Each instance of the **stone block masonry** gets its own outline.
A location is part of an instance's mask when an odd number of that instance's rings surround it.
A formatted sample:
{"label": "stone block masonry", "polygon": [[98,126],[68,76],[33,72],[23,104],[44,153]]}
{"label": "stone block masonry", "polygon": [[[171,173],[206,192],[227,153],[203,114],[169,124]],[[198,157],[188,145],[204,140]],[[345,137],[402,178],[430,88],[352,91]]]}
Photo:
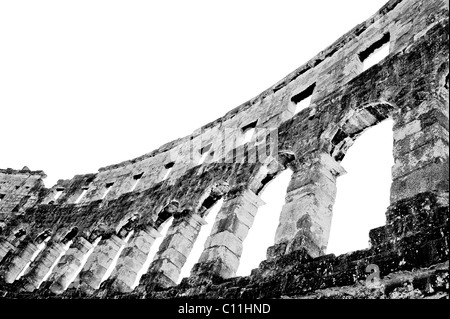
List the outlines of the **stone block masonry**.
{"label": "stone block masonry", "polygon": [[[28,169],[0,169],[0,296],[6,298],[326,298],[448,298],[449,216],[449,43],[448,2],[441,0],[391,0],[376,13],[341,37],[327,48],[263,92],[188,136],[170,142],[151,152],[127,161],[101,168],[95,173],[75,176],[69,180],[60,180],[48,190],[43,184],[44,172]],[[345,172],[340,163],[356,139],[368,129],[386,119],[393,119],[394,165],[385,225],[370,231],[371,248],[336,256],[326,253],[336,191],[336,180]],[[285,203],[279,215],[274,245],[268,248],[266,259],[247,277],[235,277],[244,242],[262,203],[260,195],[265,186],[286,168],[293,172],[285,197]],[[224,200],[201,255],[188,277],[177,284],[181,270],[190,254],[207,215],[219,198]],[[389,54],[377,64],[364,71],[364,61],[374,49],[383,44],[389,44]],[[171,224],[153,260],[149,260],[150,249],[170,219]],[[380,279],[376,287],[367,287],[368,267],[377,267]],[[307,96],[311,98],[309,106],[296,113],[297,104]],[[247,140],[249,130],[254,130],[253,136]]]}

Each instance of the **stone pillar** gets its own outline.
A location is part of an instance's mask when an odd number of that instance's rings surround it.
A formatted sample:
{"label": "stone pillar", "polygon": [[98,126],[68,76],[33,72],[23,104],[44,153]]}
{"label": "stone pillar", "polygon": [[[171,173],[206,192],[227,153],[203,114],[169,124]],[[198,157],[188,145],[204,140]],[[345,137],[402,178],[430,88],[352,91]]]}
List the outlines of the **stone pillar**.
{"label": "stone pillar", "polygon": [[54,294],[60,294],[65,291],[77,274],[81,265],[83,259],[89,251],[94,246],[83,237],[76,237],[73,243],[64,256],[60,260],[57,265],[54,269],[48,280],[50,282],[52,282],[50,289]]}
{"label": "stone pillar", "polygon": [[410,198],[422,192],[431,191],[439,193],[449,193],[449,150],[448,145],[449,141],[448,122],[448,97],[433,97],[422,102],[418,107],[411,110],[402,110],[394,116],[394,157],[395,163],[392,169],[391,201],[391,205],[402,199]]}
{"label": "stone pillar", "polygon": [[23,249],[19,251],[15,257],[13,257],[3,275],[4,278],[7,283],[11,283],[15,281],[19,274],[22,272],[33,256],[39,249],[38,245],[34,244],[33,242],[29,242]]}
{"label": "stone pillar", "polygon": [[200,275],[205,272],[209,274],[219,275],[223,278],[229,278],[235,276],[237,270],[239,265],[239,260],[242,253],[243,246],[243,242],[247,236],[249,230],[252,225],[259,206],[265,204],[259,197],[249,190],[245,190],[244,192],[235,197],[231,198],[225,200],[218,214],[210,236],[208,238],[205,244],[205,248],[200,257],[198,263],[195,267],[195,273]]}
{"label": "stone pillar", "polygon": [[0,262],[1,262],[8,252],[15,249],[16,247],[12,244],[6,239],[1,239],[0,242]]}
{"label": "stone pillar", "polygon": [[113,234],[109,239],[102,239],[94,249],[93,253],[90,255],[79,276],[81,288],[94,289],[98,289],[104,276],[120,249],[125,244],[124,240]]}
{"label": "stone pillar", "polygon": [[117,264],[109,279],[112,281],[112,288],[121,292],[130,292],[138,273],[144,265],[150,251],[152,245],[157,237],[162,235],[152,227],[149,226],[145,229],[135,232],[132,236],[126,248],[124,248],[118,259]]}
{"label": "stone pillar", "polygon": [[44,249],[37,257],[30,266],[30,271],[24,276],[25,282],[24,288],[28,291],[32,291],[39,287],[40,284],[50,269],[64,250],[64,244],[56,242],[53,242]]}
{"label": "stone pillar", "polygon": [[336,194],[336,178],[345,173],[344,168],[328,154],[323,153],[305,163],[302,163],[294,172],[287,190],[286,202],[282,209],[280,216],[280,222],[275,235],[275,245],[269,248],[268,253],[269,257],[275,257],[270,255],[270,251],[277,251],[278,255],[305,248],[311,257],[316,257],[324,254],[328,241],[332,217],[332,210]]}
{"label": "stone pillar", "polygon": [[159,248],[159,250],[149,268],[144,280],[140,283],[145,285],[155,283],[165,286],[175,286],[178,279],[182,268],[193,247],[202,225],[206,225],[206,221],[197,214],[191,214],[175,220],[170,226],[166,236]]}

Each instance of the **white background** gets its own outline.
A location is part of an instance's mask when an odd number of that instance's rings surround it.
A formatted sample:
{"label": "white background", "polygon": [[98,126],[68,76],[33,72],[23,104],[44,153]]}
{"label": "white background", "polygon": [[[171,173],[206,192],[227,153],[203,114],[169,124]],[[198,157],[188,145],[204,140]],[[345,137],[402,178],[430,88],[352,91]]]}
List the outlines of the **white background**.
{"label": "white background", "polygon": [[[99,168],[145,154],[169,141],[186,135],[260,93],[320,52],[357,24],[367,19],[384,4],[387,0],[247,1],[112,1],[85,0],[71,1],[0,1],[0,167],[19,169],[26,165],[32,170],[44,170],[48,176],[45,182],[47,187],[54,185],[58,178],[71,179],[73,175],[96,172]],[[360,140],[350,150],[343,163],[349,174],[339,179],[334,225],[342,230],[332,230],[329,251],[339,253],[367,246],[367,230],[383,224],[389,193],[389,171],[392,164],[391,123],[373,134],[378,127],[368,131],[360,139],[371,133],[372,138],[363,143],[368,148],[359,152],[367,157],[350,163],[350,154]],[[262,259],[268,245],[262,239],[272,241],[288,180],[285,176],[284,185],[269,191],[274,195],[260,211],[255,222],[269,215],[274,219],[263,227],[263,236],[250,234],[243,251],[245,255],[256,246],[262,247],[262,257],[243,257],[240,273],[247,273]],[[362,177],[362,181],[341,184],[352,175]],[[342,195],[353,184],[361,193],[351,189],[346,196]],[[353,202],[355,207],[339,208]],[[275,199],[279,201],[278,206],[270,206]],[[283,184],[282,177],[274,183]],[[383,181],[374,180],[383,175]]]}

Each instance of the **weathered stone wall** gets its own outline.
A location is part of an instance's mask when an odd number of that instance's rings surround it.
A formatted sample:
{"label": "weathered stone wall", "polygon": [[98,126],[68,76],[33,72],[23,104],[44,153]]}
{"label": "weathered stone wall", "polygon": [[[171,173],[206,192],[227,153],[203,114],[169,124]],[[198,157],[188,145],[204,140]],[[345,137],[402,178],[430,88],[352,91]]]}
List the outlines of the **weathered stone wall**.
{"label": "weathered stone wall", "polygon": [[[49,190],[42,183],[44,173],[9,169],[0,171],[0,288],[6,297],[120,297],[151,298],[190,297],[213,298],[221,297],[246,298],[299,296],[341,298],[349,290],[357,297],[421,297],[448,292],[448,196],[449,192],[448,119],[449,85],[448,36],[448,4],[441,0],[391,0],[368,20],[357,26],[311,60],[259,95],[185,137],[166,144],[152,152],[131,160],[99,169],[96,174],[78,175],[70,180],[60,180]],[[340,162],[357,137],[367,129],[388,118],[394,119],[394,161],[387,225],[370,231],[371,248],[339,256],[325,255],[332,218],[332,209],[336,192],[336,179],[345,172]],[[235,277],[244,241],[262,202],[258,195],[270,180],[289,167],[293,172],[282,211],[275,237],[275,244],[267,250],[267,259],[247,277]],[[176,286],[181,271],[212,206],[221,198],[225,199],[202,254],[189,277]],[[171,217],[175,218],[153,261],[135,289],[133,285],[162,226]],[[382,42],[389,42],[390,54],[376,65],[363,72],[363,58]],[[367,277],[366,266],[377,264],[382,280],[376,293],[370,293],[359,286]],[[311,105],[295,115],[296,104],[303,92],[313,89]],[[256,133],[249,142],[242,144],[246,128],[256,126]],[[397,282],[412,289],[399,292]],[[109,267],[113,267],[111,276],[104,278]],[[395,284],[388,280],[389,273],[396,278]]]}

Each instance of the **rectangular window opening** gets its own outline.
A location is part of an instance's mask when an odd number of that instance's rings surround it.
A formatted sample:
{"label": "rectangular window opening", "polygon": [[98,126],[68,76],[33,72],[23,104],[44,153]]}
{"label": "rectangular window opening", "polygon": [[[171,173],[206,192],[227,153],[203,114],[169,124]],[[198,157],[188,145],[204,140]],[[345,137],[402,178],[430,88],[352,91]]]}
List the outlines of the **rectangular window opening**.
{"label": "rectangular window opening", "polygon": [[19,238],[25,235],[26,233],[27,232],[23,229],[21,229],[15,233],[14,236],[17,238]]}
{"label": "rectangular window opening", "polygon": [[386,32],[381,39],[375,42],[365,50],[359,53],[359,58],[363,65],[363,71],[364,71],[377,64],[383,60],[383,59],[389,55],[390,47],[390,34]]}
{"label": "rectangular window opening", "polygon": [[62,194],[64,190],[63,188],[57,188],[56,191],[56,193],[53,199],[56,202],[60,197]]}
{"label": "rectangular window opening", "polygon": [[316,84],[317,83],[314,83],[301,92],[293,96],[292,96],[291,100],[296,106],[294,113],[294,115],[300,112],[310,106],[312,95],[314,91]]}
{"label": "rectangular window opening", "polygon": [[84,197],[88,190],[89,189],[85,187],[81,188],[83,189],[82,193],[79,196],[74,203],[77,204],[81,201],[82,198]]}
{"label": "rectangular window opening", "polygon": [[134,191],[134,190],[138,184],[141,179],[143,175],[143,173],[139,173],[141,174],[137,174],[133,176],[133,181],[134,181],[132,186],[130,190],[131,191],[129,192]]}
{"label": "rectangular window opening", "polygon": [[204,163],[204,162],[208,156],[208,153],[211,148],[212,144],[208,144],[208,145],[202,148],[201,148],[200,152],[201,156],[201,158],[198,164],[200,165]]}
{"label": "rectangular window opening", "polygon": [[255,121],[248,124],[241,128],[242,131],[244,135],[243,142],[242,144],[246,144],[246,143],[250,142],[255,132],[256,128],[257,121]]}
{"label": "rectangular window opening", "polygon": [[106,197],[110,190],[112,185],[115,183],[113,182],[109,182],[111,183],[106,183],[105,188],[106,186],[106,189],[101,199],[104,199]]}
{"label": "rectangular window opening", "polygon": [[170,174],[172,170],[175,163],[176,162],[170,162],[166,164],[165,163],[164,167],[166,170],[166,172],[163,178],[163,180],[166,180],[167,178]]}

